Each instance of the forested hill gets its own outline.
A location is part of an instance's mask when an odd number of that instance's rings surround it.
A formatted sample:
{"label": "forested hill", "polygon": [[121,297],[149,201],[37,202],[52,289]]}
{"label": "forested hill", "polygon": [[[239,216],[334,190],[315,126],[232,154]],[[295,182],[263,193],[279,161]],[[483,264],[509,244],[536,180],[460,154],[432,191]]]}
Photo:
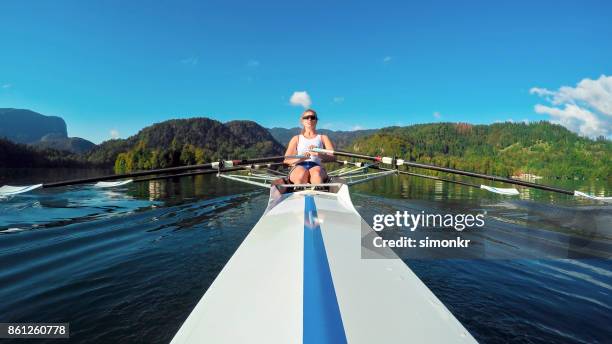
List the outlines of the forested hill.
{"label": "forested hill", "polygon": [[[533,123],[500,123],[488,125],[475,125],[460,123],[436,123],[349,132],[320,131],[329,136],[338,148],[346,150],[378,155],[396,156],[433,164],[504,176],[528,173],[549,177],[568,178],[612,178],[612,141],[601,138],[596,140],[580,137],[561,126],[545,122]],[[159,168],[214,161],[219,159],[277,155],[284,154],[285,145],[291,137],[299,132],[298,128],[287,129],[279,128],[266,129],[252,121],[234,121],[223,123],[207,118],[193,118],[171,120],[149,126],[127,139],[109,140],[82,154],[70,153],[48,148],[14,143],[7,140],[0,140],[0,167],[114,166],[118,173],[136,170]]]}
{"label": "forested hill", "polygon": [[77,155],[66,151],[61,151],[48,148],[36,148],[25,144],[15,143],[6,139],[0,138],[0,168],[44,167],[85,167],[90,165],[79,160]]}
{"label": "forested hill", "polygon": [[[337,149],[344,149],[350,146],[350,145],[355,139],[375,133],[379,129],[370,129],[350,131],[336,131],[325,129],[317,129],[317,132],[328,136]],[[296,127],[288,129],[276,127],[267,129],[278,142],[285,146],[289,143],[290,139],[294,136],[300,134],[302,128]]]}
{"label": "forested hill", "polygon": [[422,124],[403,127],[391,127],[382,129],[373,135],[355,140],[349,149],[368,154],[404,157],[414,161],[423,162],[448,167],[505,176],[527,173],[548,177],[567,178],[612,178],[612,142],[603,138],[595,140],[581,137],[561,126],[546,122],[526,123],[500,123],[488,125],[476,125],[457,123]]}
{"label": "forested hill", "polygon": [[143,129],[137,134],[125,140],[111,140],[103,143],[92,150],[87,156],[87,160],[93,163],[114,163],[116,172],[121,173],[129,171],[159,168],[208,162],[226,158],[237,158],[261,156],[282,155],[284,148],[272,137],[268,131],[254,122],[248,121],[234,121],[223,123],[207,118],[192,118],[171,120],[149,126]]}

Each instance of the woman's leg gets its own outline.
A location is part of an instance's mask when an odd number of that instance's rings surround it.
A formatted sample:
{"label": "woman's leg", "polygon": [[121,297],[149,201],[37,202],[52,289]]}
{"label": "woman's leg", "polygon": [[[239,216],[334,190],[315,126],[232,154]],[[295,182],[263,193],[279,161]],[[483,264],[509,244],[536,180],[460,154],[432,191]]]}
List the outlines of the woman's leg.
{"label": "woman's leg", "polygon": [[310,183],[313,184],[321,184],[327,177],[327,175],[325,169],[320,166],[314,166],[316,167],[312,167],[309,171],[310,175]]}
{"label": "woman's leg", "polygon": [[294,184],[304,184],[308,183],[310,176],[309,171],[305,168],[301,166],[296,166],[291,172],[289,177],[290,181]]}

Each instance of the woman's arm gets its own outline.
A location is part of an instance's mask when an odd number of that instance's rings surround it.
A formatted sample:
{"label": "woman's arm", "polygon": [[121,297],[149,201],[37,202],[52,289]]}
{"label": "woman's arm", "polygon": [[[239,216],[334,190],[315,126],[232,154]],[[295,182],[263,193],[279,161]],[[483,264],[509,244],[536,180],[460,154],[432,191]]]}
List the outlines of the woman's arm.
{"label": "woman's arm", "polygon": [[[326,149],[334,151],[334,147],[331,141],[328,137],[327,135],[321,135],[321,138],[325,148]],[[320,156],[322,160],[328,162],[336,160],[333,154],[321,153]]]}
{"label": "woman's arm", "polygon": [[[287,147],[287,149],[284,156],[297,155],[297,148],[298,136],[294,136],[290,141]],[[286,159],[282,162],[285,164],[290,165],[294,165],[305,159],[289,158],[284,158]]]}

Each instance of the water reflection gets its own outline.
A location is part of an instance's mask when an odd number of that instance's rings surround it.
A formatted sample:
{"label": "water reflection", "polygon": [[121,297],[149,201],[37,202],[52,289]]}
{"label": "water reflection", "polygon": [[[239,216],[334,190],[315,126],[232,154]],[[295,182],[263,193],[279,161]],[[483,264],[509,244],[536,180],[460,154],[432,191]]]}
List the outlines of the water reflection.
{"label": "water reflection", "polygon": [[444,191],[444,187],[443,182],[439,181],[434,181],[435,188],[434,195],[435,195],[434,199],[439,200],[443,199]]}
{"label": "water reflection", "polygon": [[[587,205],[597,203],[592,200],[525,187],[514,186],[520,192],[518,196],[510,197],[492,193],[484,190],[440,181],[402,175],[403,176],[392,176],[352,187],[355,190],[387,197],[413,199],[423,199],[440,201],[445,200],[470,200],[479,199],[485,201],[516,199],[568,205]],[[569,190],[576,190],[599,196],[610,196],[612,192],[612,185],[607,181],[583,181],[542,179],[540,183]],[[468,182],[478,185],[483,184],[495,187],[511,187],[507,184],[464,178],[456,178],[455,180]]]}
{"label": "water reflection", "polygon": [[165,180],[152,180],[144,183],[148,183],[148,189],[149,195],[148,199],[152,201],[167,198],[166,185]]}

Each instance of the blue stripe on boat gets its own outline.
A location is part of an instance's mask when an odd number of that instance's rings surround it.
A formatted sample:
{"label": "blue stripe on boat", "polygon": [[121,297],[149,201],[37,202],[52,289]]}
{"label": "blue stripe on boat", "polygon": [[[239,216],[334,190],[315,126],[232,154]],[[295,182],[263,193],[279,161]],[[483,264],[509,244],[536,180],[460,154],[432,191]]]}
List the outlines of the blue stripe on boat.
{"label": "blue stripe on boat", "polygon": [[303,309],[303,343],[346,343],[347,341],[333,283],[320,227],[317,221],[317,212],[313,196],[305,196],[304,244]]}

